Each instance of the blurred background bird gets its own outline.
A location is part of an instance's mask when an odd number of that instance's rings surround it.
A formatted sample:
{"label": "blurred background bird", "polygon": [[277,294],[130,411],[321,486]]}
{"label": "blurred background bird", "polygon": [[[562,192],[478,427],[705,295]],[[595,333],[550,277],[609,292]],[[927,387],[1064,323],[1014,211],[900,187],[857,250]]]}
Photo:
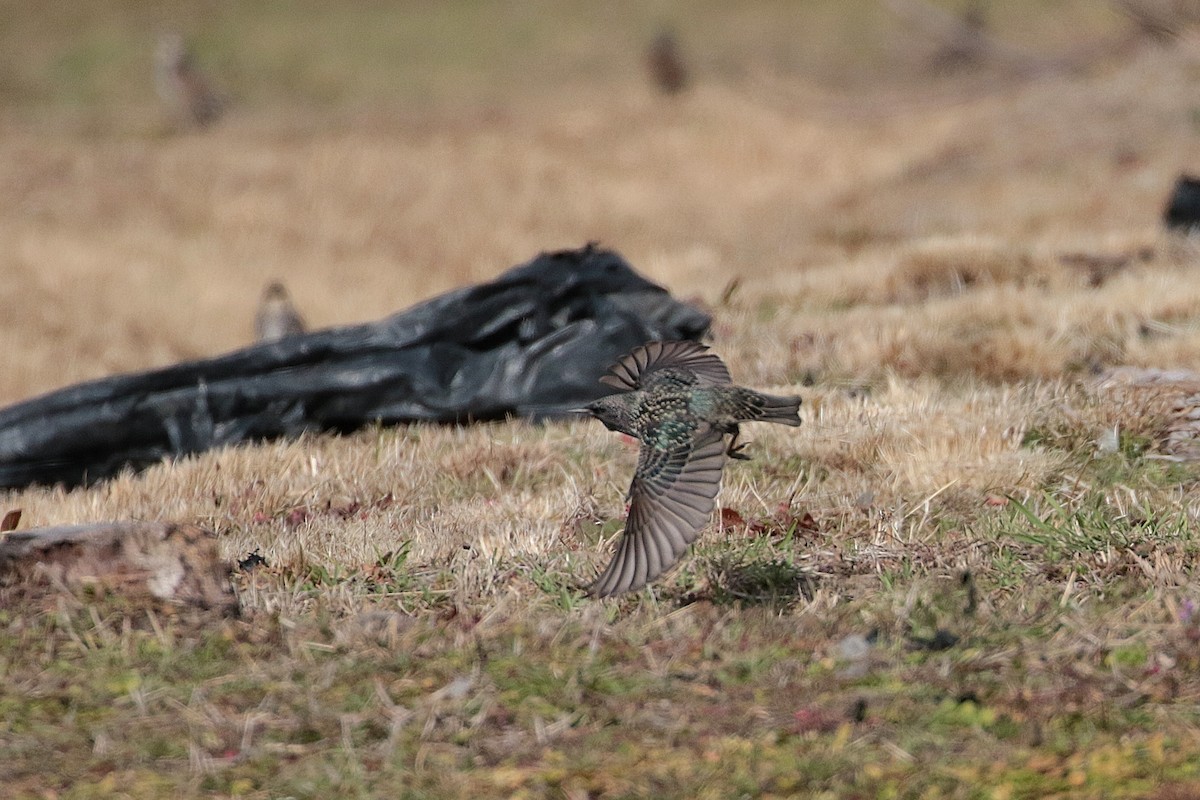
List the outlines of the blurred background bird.
{"label": "blurred background bird", "polygon": [[647,51],[647,64],[651,78],[660,91],[666,94],[676,94],[687,87],[689,80],[689,74],[682,55],[676,34],[671,29],[663,29],[653,41]]}
{"label": "blurred background bird", "polygon": [[273,281],[264,288],[255,320],[255,328],[256,340],[260,343],[275,341],[291,336],[304,333],[307,329],[304,320],[294,306],[287,290],[281,282]]}
{"label": "blurred background bird", "polygon": [[227,99],[213,88],[211,83],[198,67],[182,36],[174,31],[160,35],[156,49],[154,74],[156,89],[162,101],[180,121],[188,125],[201,128],[206,127],[219,119],[227,107]]}

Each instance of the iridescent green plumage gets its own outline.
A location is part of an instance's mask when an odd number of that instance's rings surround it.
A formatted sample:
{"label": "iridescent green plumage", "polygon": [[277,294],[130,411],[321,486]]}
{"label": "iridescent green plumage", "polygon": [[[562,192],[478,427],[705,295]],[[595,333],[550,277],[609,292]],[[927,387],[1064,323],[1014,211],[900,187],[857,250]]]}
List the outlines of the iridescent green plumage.
{"label": "iridescent green plumage", "polygon": [[614,559],[590,589],[601,597],[639,588],[672,567],[706,523],[712,511],[726,457],[747,458],[736,444],[741,422],[766,421],[798,426],[801,398],[776,396],[733,385],[724,363],[705,346],[694,342],[651,342],[623,357],[602,381],[623,391],[590,404],[587,409],[609,428],[633,436],[641,442],[638,463],[629,493],[630,509],[625,531]]}

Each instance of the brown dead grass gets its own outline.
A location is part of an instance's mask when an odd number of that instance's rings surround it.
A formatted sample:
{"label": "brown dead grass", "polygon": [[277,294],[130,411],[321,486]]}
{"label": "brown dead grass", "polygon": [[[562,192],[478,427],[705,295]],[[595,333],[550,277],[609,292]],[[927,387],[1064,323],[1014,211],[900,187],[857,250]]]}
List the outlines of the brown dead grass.
{"label": "brown dead grass", "polygon": [[[0,323],[6,373],[0,396],[11,401],[77,380],[221,352],[247,342],[259,288],[272,277],[283,277],[306,317],[317,326],[376,318],[437,292],[487,277],[542,250],[599,238],[679,294],[715,303],[732,278],[741,282],[729,302],[716,308],[715,344],[744,382],[764,386],[808,383],[808,426],[796,435],[761,432],[767,458],[833,473],[820,487],[823,503],[846,507],[865,490],[908,504],[949,490],[1004,491],[1039,485],[1056,467],[1056,457],[1020,447],[1029,416],[1051,401],[1038,386],[1117,364],[1181,367],[1200,361],[1200,288],[1193,247],[1157,235],[1157,215],[1191,124],[1175,102],[1200,60],[1186,42],[1080,75],[1048,77],[1005,92],[853,110],[819,84],[796,85],[805,102],[768,102],[761,84],[706,80],[681,99],[664,104],[631,75],[578,97],[514,95],[502,109],[433,111],[425,120],[364,114],[305,126],[245,109],[204,135],[153,136],[138,125],[88,132],[11,119],[0,142],[0,189],[16,199],[0,232],[6,314]],[[411,541],[413,562],[451,571],[463,602],[482,586],[496,591],[495,565],[534,562],[557,551],[572,513],[616,517],[631,456],[594,430],[512,426],[468,430],[419,427],[224,451],[68,495],[44,489],[10,495],[32,525],[122,516],[202,520],[225,532],[230,557],[258,547],[273,562],[362,563]],[[767,485],[742,485],[734,469],[724,497],[735,508],[812,488],[808,472],[779,474]]]}
{"label": "brown dead grass", "polygon": [[961,294],[968,290],[1004,284],[1022,287],[1032,284],[1045,286],[1056,271],[1048,260],[1037,264],[1030,255],[996,242],[939,240],[934,239],[900,251],[884,282],[886,300],[901,303],[921,302],[940,296]]}
{"label": "brown dead grass", "polygon": [[[580,518],[595,522],[619,518],[634,456],[632,449],[595,425],[575,423],[542,427],[515,424],[460,428],[416,426],[403,430],[368,431],[342,438],[318,437],[254,448],[234,448],[123,477],[88,491],[28,490],[8,500],[23,507],[27,526],[108,519],[115,513],[135,519],[193,519],[218,531],[230,561],[257,550],[274,566],[300,568],[313,563],[349,575],[389,553],[409,549],[409,564],[433,577],[455,607],[480,612],[505,595],[535,603],[540,593],[530,576],[536,570],[565,571],[584,584],[602,565],[607,547],[594,534],[578,533]],[[936,393],[932,385],[895,382],[864,399],[838,390],[808,393],[805,427],[798,433],[770,428],[750,431],[757,460],[753,468],[729,468],[721,503],[751,517],[770,516],[789,498],[824,515],[852,508],[869,492],[869,506],[918,511],[944,492],[977,504],[987,496],[1043,484],[1062,463],[1062,456],[1023,447],[1027,420],[1051,402],[1047,391],[1005,388],[979,389],[958,396]],[[250,604],[298,612],[285,592],[254,594]],[[343,598],[348,612],[360,601],[350,592]]]}
{"label": "brown dead grass", "polygon": [[[596,239],[621,250],[638,268],[680,293],[715,301],[730,277],[741,277],[744,302],[787,295],[806,308],[813,304],[912,304],[924,298],[961,298],[942,307],[952,316],[977,298],[1025,328],[1027,295],[988,297],[988,292],[1022,289],[1057,310],[1087,298],[1077,268],[1057,264],[1062,253],[1109,256],[1154,243],[1158,213],[1193,133],[1188,111],[1179,105],[1198,61],[1191,46],[1179,45],[1083,76],[1048,78],[1009,92],[976,94],[942,106],[928,100],[869,113],[816,84],[797,83],[804,103],[784,102],[736,80],[706,81],[677,102],[661,103],[633,74],[585,93],[513,98],[496,109],[435,111],[422,118],[360,114],[332,124],[303,124],[246,109],[204,135],[166,136],[126,129],[91,132],[10,118],[0,141],[0,191],[13,199],[0,233],[6,314],[0,327],[7,368],[0,399],[14,400],[78,380],[222,352],[249,341],[254,304],[264,282],[281,277],[313,325],[374,319],[443,290],[487,278],[541,250]],[[920,370],[926,345],[906,356],[906,335],[883,335],[846,361],[847,370],[898,359],[907,375]],[[1038,331],[1058,353],[1032,371],[1043,377],[1088,356],[1091,345]],[[934,318],[920,326],[939,339],[959,335],[962,322]],[[995,367],[1000,379],[1016,379],[1028,360]],[[977,358],[986,362],[1008,346],[1003,338]],[[851,314],[830,324],[860,326]]]}

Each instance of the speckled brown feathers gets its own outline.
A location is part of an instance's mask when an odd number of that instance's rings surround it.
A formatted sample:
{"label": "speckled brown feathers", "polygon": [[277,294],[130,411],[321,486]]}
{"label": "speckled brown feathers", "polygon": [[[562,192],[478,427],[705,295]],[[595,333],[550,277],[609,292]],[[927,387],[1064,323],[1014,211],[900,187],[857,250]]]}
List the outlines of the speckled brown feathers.
{"label": "speckled brown feathers", "polygon": [[768,395],[732,384],[726,365],[703,344],[684,342],[653,342],[640,347],[618,361],[601,381],[623,391],[590,404],[587,409],[609,428],[633,436],[641,442],[638,463],[628,496],[630,507],[625,530],[612,561],[589,590],[594,596],[605,597],[640,588],[673,567],[707,522],[713,510],[726,458],[747,458],[736,444],[740,422],[767,421],[799,426],[800,398]]}
{"label": "speckled brown feathers", "polygon": [[657,370],[672,368],[689,372],[700,382],[716,385],[728,385],[732,382],[727,367],[719,357],[709,351],[707,347],[690,341],[652,342],[637,348],[622,358],[610,368],[610,374],[601,378],[600,382],[620,390],[633,390],[641,387],[641,382],[647,379]]}

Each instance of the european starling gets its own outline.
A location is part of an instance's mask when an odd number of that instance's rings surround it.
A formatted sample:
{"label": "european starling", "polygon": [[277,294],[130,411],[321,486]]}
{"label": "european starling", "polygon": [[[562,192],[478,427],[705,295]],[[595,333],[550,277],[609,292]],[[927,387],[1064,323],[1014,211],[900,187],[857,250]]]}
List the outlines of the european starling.
{"label": "european starling", "polygon": [[640,588],[672,568],[711,517],[726,457],[748,459],[737,442],[740,422],[767,421],[798,427],[801,397],[775,396],[733,385],[726,365],[705,346],[691,341],[652,342],[639,347],[618,361],[601,381],[622,391],[589,404],[585,409],[611,429],[630,435],[641,442],[637,467],[628,495],[629,507],[625,530],[614,558],[588,591],[596,597],[605,597]]}
{"label": "european starling", "polygon": [[688,85],[688,72],[675,34],[669,30],[663,30],[653,41],[647,50],[646,61],[651,78],[659,89],[666,94],[677,94]]}
{"label": "european starling", "polygon": [[176,33],[166,33],[160,37],[156,50],[154,71],[156,88],[162,101],[187,123],[202,128],[216,121],[224,111],[227,104],[226,98],[216,92],[196,64],[182,37]]}
{"label": "european starling", "polygon": [[292,303],[285,287],[279,281],[274,281],[265,287],[255,319],[255,333],[258,342],[276,341],[293,335],[305,333],[306,327],[304,321]]}

